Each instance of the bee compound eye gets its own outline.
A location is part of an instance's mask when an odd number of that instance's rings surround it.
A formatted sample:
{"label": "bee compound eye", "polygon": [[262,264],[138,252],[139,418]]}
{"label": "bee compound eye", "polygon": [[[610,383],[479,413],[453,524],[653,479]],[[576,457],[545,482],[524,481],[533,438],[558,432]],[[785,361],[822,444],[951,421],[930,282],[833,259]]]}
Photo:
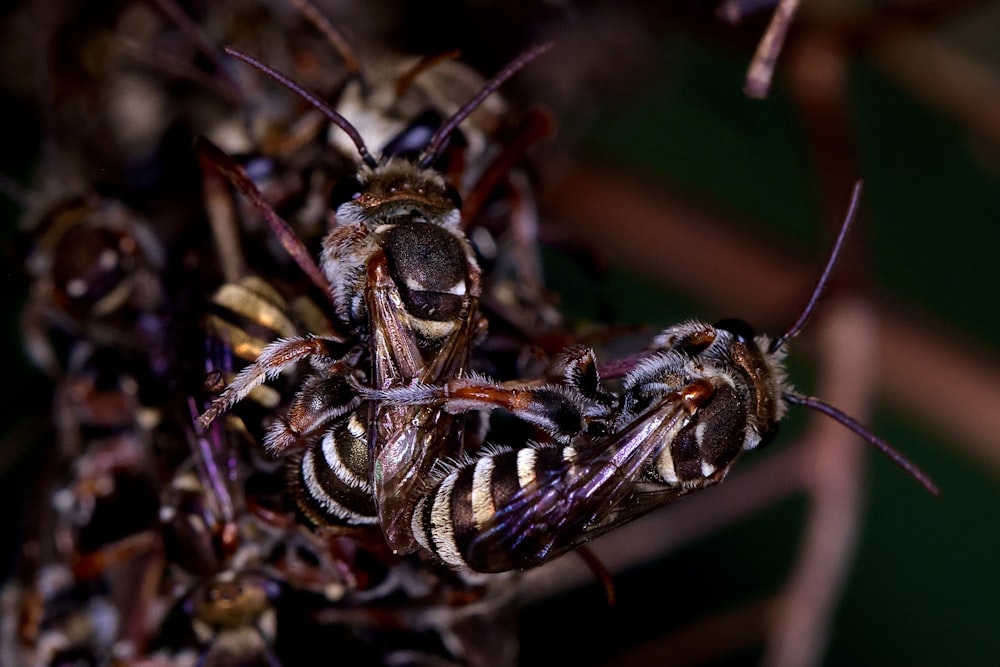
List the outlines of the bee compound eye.
{"label": "bee compound eye", "polygon": [[339,180],[334,186],[331,191],[329,201],[331,209],[335,211],[340,205],[357,199],[361,196],[363,188],[359,180],[354,176],[348,176]]}
{"label": "bee compound eye", "polygon": [[447,199],[456,209],[461,210],[463,203],[462,197],[456,188],[450,184],[448,184],[445,189],[444,194]]}
{"label": "bee compound eye", "polygon": [[401,157],[413,160],[418,156],[422,150],[426,148],[432,138],[443,122],[441,114],[431,108],[420,114],[406,127],[385,144],[381,152],[383,156]]}
{"label": "bee compound eye", "polygon": [[765,447],[775,440],[780,430],[780,422],[775,421],[760,432],[760,441],[757,446],[757,448],[761,448]]}
{"label": "bee compound eye", "polygon": [[756,334],[752,326],[743,320],[737,319],[726,319],[715,323],[715,328],[727,331],[734,335],[740,342],[747,343],[752,342]]}

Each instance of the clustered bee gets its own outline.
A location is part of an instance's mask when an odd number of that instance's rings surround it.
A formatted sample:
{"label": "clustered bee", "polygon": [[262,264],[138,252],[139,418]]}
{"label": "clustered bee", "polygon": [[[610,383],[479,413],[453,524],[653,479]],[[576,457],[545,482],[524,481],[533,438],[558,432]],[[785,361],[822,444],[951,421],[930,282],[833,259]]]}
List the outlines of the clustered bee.
{"label": "clustered bee", "polygon": [[[348,48],[332,37],[348,79],[327,100],[278,70],[233,47],[219,52],[198,38],[191,51],[217,68],[210,94],[237,98],[237,111],[219,119],[213,111],[193,142],[195,185],[169,213],[128,207],[115,196],[91,194],[59,203],[28,230],[35,248],[28,265],[32,287],[23,327],[31,359],[54,380],[55,447],[16,579],[3,589],[0,661],[10,665],[141,664],[225,666],[310,664],[335,648],[336,659],[359,664],[516,664],[516,637],[494,638],[514,609],[519,571],[537,567],[682,496],[721,482],[741,454],[770,442],[791,403],[819,409],[867,438],[932,490],[932,482],[894,450],[834,408],[790,389],[783,366],[785,343],[800,332],[818,302],[854,217],[859,186],[820,284],[798,322],[772,341],[740,321],[686,322],[660,332],[616,377],[601,377],[597,351],[575,339],[542,288],[534,232],[538,224],[530,180],[520,166],[526,147],[551,130],[543,114],[527,115],[520,132],[502,133],[506,107],[493,93],[552,45],[529,48],[486,82],[447,55],[413,62],[382,77],[367,74]],[[242,62],[309,103],[303,112],[229,67]],[[467,84],[442,92],[431,83],[443,68]],[[295,1],[316,28],[336,35],[314,7]],[[523,437],[493,426],[499,414],[525,425]],[[196,28],[173,4],[160,3],[189,34]],[[542,338],[566,342],[538,353],[533,345]]]}
{"label": "clustered bee", "polygon": [[[338,654],[366,663],[390,661],[483,663],[478,636],[488,636],[512,598],[512,589],[391,555],[384,544],[350,532],[338,536],[313,530],[293,498],[290,458],[267,456],[265,428],[295,397],[297,384],[310,374],[288,368],[283,386],[260,387],[228,417],[203,429],[194,419],[204,410],[202,384],[206,376],[223,382],[257,357],[270,340],[304,334],[326,336],[348,367],[370,355],[337,329],[345,325],[325,294],[312,298],[310,276],[285,272],[290,257],[274,238],[262,240],[256,220],[219,188],[218,173],[207,148],[199,188],[184,192],[166,211],[123,186],[119,191],[141,204],[133,211],[109,188],[53,205],[41,222],[30,221],[32,295],[24,315],[24,331],[33,360],[55,380],[56,446],[36,508],[40,521],[29,530],[17,576],[4,589],[3,664],[128,663],[152,660],[166,664],[296,664],[333,636],[340,636]],[[232,159],[230,167],[245,174],[295,226],[280,242],[308,243],[311,226],[308,202],[328,198],[329,182],[354,173],[355,163],[337,158],[308,162],[325,138],[314,132],[274,151],[263,144]],[[483,134],[474,153],[458,145],[444,147],[453,163],[488,167],[496,156],[485,149]],[[424,132],[426,118],[386,138],[385,154]],[[489,656],[498,665],[513,661],[513,648]],[[205,134],[226,138],[227,132],[208,121]],[[464,125],[444,133],[453,138],[472,136]],[[184,210],[205,211],[178,221]]]}

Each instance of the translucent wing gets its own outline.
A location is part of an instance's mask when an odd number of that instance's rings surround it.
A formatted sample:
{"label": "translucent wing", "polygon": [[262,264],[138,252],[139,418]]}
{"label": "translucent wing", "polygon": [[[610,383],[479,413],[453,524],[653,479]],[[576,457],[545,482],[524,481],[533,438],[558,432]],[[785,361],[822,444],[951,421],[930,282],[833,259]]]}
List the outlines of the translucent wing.
{"label": "translucent wing", "polygon": [[[581,439],[572,447],[549,444],[534,448],[509,451],[494,455],[489,479],[465,472],[471,483],[467,493],[461,482],[462,472],[456,470],[450,500],[453,517],[455,508],[467,503],[472,509],[472,521],[452,521],[455,550],[463,554],[466,565],[479,571],[499,571],[536,566],[591,539],[641,513],[652,502],[663,505],[689,490],[659,482],[640,492],[647,467],[689,421],[690,413],[673,393],[616,434],[594,439]],[[483,512],[481,499],[488,489],[493,512]],[[426,514],[426,519],[434,525],[435,511]],[[440,495],[433,501],[439,518]],[[433,539],[438,542],[443,534],[435,528]],[[470,463],[478,468],[482,462]]]}
{"label": "translucent wing", "polygon": [[[410,529],[412,511],[419,489],[427,482],[431,468],[440,459],[455,456],[460,452],[464,435],[465,416],[448,414],[440,406],[403,406],[382,404],[374,407],[369,433],[370,468],[374,495],[381,525],[390,546],[398,552],[409,552],[417,548]],[[415,331],[402,319],[405,309],[398,291],[387,272],[381,273],[377,261],[367,294],[373,359],[373,386],[387,388],[414,380],[431,385],[466,374],[478,315],[472,298],[464,318],[458,321],[455,328],[436,348],[421,351]]]}

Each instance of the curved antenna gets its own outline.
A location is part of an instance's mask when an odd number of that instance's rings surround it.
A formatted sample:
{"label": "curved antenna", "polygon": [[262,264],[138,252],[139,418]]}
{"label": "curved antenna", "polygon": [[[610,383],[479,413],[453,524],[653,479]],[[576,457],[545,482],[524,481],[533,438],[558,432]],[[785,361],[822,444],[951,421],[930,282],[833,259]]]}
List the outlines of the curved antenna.
{"label": "curved antenna", "polygon": [[283,74],[258,61],[254,58],[228,46],[222,48],[226,53],[254,67],[298,95],[322,113],[332,122],[342,129],[354,143],[361,158],[368,167],[375,168],[378,163],[369,151],[358,131],[349,121],[333,109],[324,101]]}
{"label": "curved antenna", "polygon": [[827,287],[834,268],[839,259],[849,231],[856,217],[862,189],[862,180],[857,180],[854,185],[849,206],[835,243],[824,269],[818,281],[806,306],[796,321],[770,344],[769,352],[773,353],[782,347],[789,340],[798,335],[805,326],[815,310]]}
{"label": "curved antenna", "polygon": [[869,443],[873,445],[893,462],[914,478],[932,494],[936,496],[940,496],[940,490],[927,474],[904,456],[856,420],[835,407],[816,398],[802,395],[791,392],[786,392],[783,397],[788,403],[804,406],[818,411],[830,417],[844,426]]}
{"label": "curved antenna", "polygon": [[486,83],[482,89],[439,128],[417,160],[418,166],[425,168],[429,166],[437,159],[449,137],[459,124],[463,121],[493,93],[498,88],[527,64],[552,47],[555,43],[550,41],[531,48],[521,54],[502,69],[499,73]]}

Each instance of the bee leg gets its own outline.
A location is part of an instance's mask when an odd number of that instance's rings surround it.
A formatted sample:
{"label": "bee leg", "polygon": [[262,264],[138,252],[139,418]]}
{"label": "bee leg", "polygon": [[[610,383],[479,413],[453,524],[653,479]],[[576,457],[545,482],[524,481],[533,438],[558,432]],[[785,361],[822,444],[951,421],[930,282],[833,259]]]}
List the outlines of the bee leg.
{"label": "bee leg", "polygon": [[266,450],[273,455],[281,454],[298,444],[302,444],[311,437],[323,433],[330,423],[354,411],[363,402],[359,392],[364,377],[343,368],[344,372],[329,376],[314,376],[308,380],[294,398],[286,416],[275,421],[266,434],[263,444]]}
{"label": "bee leg", "polygon": [[589,399],[607,407],[609,411],[617,405],[618,399],[615,394],[604,389],[602,385],[595,353],[593,349],[584,345],[574,345],[564,350],[555,363],[552,371],[566,385],[573,388]]}
{"label": "bee leg", "polygon": [[502,385],[484,376],[473,376],[453,379],[440,385],[416,383],[384,390],[368,390],[364,398],[401,405],[439,404],[444,410],[455,414],[479,410],[505,409],[517,417],[540,428],[557,440],[566,441],[585,432],[593,434],[606,432],[617,405],[617,396],[601,388],[595,355],[592,349],[581,345],[566,349],[554,368],[555,381],[543,384],[514,386]]}
{"label": "bee leg", "polygon": [[266,346],[255,363],[243,369],[212,403],[206,411],[197,419],[202,428],[206,428],[221,414],[246,397],[252,389],[275,377],[288,367],[299,361],[312,356],[328,356],[330,343],[342,343],[340,338],[332,336],[307,336],[309,337],[282,338]]}
{"label": "bee leg", "polygon": [[378,391],[367,392],[366,398],[401,405],[440,404],[445,411],[455,414],[479,410],[504,409],[519,418],[540,428],[557,440],[568,441],[576,436],[596,429],[612,416],[607,406],[592,400],[572,388],[557,384],[547,384],[529,387],[505,387],[484,378],[460,378],[438,386],[418,384]]}

